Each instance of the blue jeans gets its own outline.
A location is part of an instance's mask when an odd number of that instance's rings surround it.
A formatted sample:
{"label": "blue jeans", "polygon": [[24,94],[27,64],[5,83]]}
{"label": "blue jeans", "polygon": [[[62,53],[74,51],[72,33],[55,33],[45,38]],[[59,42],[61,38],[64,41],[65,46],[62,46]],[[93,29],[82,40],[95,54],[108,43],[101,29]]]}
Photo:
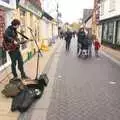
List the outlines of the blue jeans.
{"label": "blue jeans", "polygon": [[16,70],[16,64],[18,61],[18,69],[20,70],[21,74],[21,76],[25,76],[25,74],[23,66],[23,59],[19,49],[14,50],[16,51],[10,51],[9,53],[11,60],[12,64],[11,62],[11,68],[13,76],[16,77],[18,76]]}

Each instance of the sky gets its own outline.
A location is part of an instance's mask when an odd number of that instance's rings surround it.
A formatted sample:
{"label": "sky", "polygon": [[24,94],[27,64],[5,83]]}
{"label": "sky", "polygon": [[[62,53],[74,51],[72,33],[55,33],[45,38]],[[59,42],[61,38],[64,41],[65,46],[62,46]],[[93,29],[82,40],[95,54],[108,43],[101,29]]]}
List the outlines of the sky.
{"label": "sky", "polygon": [[91,8],[89,9],[93,8],[94,0],[45,0],[46,2],[45,6],[45,10],[51,15],[54,17],[55,15],[56,17],[56,4],[58,1],[59,5],[59,10],[62,14],[62,20],[63,22],[67,22],[71,23],[75,21],[77,21],[81,18],[83,17],[83,9],[84,9],[88,8],[87,9]]}

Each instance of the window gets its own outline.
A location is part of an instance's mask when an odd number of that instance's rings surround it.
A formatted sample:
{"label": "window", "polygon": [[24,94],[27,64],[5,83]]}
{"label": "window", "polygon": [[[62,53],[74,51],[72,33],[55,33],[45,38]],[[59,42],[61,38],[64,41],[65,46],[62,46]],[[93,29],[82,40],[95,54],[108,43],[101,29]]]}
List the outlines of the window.
{"label": "window", "polygon": [[5,17],[4,13],[5,14],[3,10],[1,8],[0,11],[0,66],[6,63],[7,62],[6,53],[7,52],[3,51],[1,43],[2,43],[3,37],[3,33],[5,29],[5,20],[4,15]]}
{"label": "window", "polygon": [[115,0],[109,0],[109,10],[111,11],[115,10]]}
{"label": "window", "polygon": [[116,44],[120,45],[120,21],[118,21],[117,24],[117,37]]}
{"label": "window", "polygon": [[107,39],[109,43],[113,43],[113,38],[114,26],[114,22],[109,22],[108,25],[108,39]]}
{"label": "window", "polygon": [[6,56],[6,52],[2,50],[4,49],[0,48],[0,66],[6,63],[7,61]]}
{"label": "window", "polygon": [[[24,30],[26,30],[25,25],[25,11],[22,9],[20,9],[20,17],[22,28],[21,26],[20,32],[23,34],[25,34],[26,31]],[[25,44],[22,44],[22,49],[25,49],[27,47],[27,43],[23,43]],[[25,40],[24,37],[20,36],[22,42],[23,41]]]}
{"label": "window", "polygon": [[103,30],[102,40],[105,41],[107,40],[107,34],[108,28],[107,24],[103,24],[103,28],[102,32]]}

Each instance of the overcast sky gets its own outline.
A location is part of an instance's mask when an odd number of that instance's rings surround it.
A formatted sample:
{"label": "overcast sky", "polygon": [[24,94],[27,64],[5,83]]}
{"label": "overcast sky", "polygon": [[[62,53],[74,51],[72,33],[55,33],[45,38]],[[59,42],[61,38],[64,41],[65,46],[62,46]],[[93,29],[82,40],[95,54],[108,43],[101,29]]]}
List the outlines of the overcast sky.
{"label": "overcast sky", "polygon": [[79,19],[80,18],[82,18],[83,14],[83,9],[87,8],[90,9],[88,8],[93,8],[93,6],[94,0],[48,0],[44,0],[46,1],[45,8],[47,12],[48,12],[53,16],[56,14],[55,9],[55,8],[57,1],[58,1],[59,5],[59,10],[62,14],[62,19],[64,22],[68,22],[70,23]]}

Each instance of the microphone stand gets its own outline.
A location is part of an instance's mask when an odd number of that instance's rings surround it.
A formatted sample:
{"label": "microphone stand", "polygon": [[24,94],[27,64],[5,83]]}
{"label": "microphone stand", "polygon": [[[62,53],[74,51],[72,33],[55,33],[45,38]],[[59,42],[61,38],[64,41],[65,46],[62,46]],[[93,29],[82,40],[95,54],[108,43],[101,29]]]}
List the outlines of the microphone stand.
{"label": "microphone stand", "polygon": [[39,56],[43,56],[40,49],[39,48],[39,47],[34,35],[33,34],[32,29],[28,27],[28,28],[30,31],[36,45],[38,50],[37,53],[38,53],[37,56],[37,64],[36,75],[35,79],[36,81],[38,77],[39,67]]}

